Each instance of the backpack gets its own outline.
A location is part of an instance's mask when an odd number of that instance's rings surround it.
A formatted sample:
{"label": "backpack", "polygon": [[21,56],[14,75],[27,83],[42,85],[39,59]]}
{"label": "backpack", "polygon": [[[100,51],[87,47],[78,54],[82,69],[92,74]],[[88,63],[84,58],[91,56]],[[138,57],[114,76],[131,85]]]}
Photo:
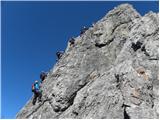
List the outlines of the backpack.
{"label": "backpack", "polygon": [[38,83],[37,84],[33,83],[32,86],[32,92],[39,91],[40,89],[40,87]]}
{"label": "backpack", "polygon": [[33,83],[32,86],[32,92],[34,92],[35,88]]}

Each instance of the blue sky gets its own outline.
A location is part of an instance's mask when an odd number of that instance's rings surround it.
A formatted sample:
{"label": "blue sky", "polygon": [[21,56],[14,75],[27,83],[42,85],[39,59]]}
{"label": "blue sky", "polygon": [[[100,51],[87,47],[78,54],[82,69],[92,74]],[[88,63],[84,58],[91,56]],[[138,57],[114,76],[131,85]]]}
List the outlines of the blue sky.
{"label": "blue sky", "polygon": [[[56,58],[55,53],[60,50],[65,50],[67,43],[68,39],[73,36],[78,36],[82,26],[89,26],[103,17],[108,11],[112,9],[116,6],[122,3],[127,3],[125,2],[52,2],[32,2],[2,2],[1,8],[2,22],[1,44],[2,52],[2,107],[2,118],[15,118],[16,113],[19,111],[30,98],[32,95],[31,89],[31,85],[33,81],[39,79],[39,75],[42,70],[47,71],[51,69],[54,66]],[[137,11],[142,15],[150,11],[158,12],[158,2],[126,2],[132,4]]]}

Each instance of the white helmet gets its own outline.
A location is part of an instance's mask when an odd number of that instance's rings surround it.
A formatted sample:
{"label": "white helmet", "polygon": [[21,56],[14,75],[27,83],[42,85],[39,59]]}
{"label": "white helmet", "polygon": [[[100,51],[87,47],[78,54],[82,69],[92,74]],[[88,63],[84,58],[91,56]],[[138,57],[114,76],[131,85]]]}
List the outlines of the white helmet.
{"label": "white helmet", "polygon": [[35,83],[38,83],[38,80],[35,80]]}

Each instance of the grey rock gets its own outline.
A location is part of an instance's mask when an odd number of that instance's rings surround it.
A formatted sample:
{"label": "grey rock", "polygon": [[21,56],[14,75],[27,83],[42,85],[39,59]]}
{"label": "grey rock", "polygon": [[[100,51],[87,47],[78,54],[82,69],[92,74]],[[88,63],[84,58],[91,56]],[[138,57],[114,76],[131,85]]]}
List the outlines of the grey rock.
{"label": "grey rock", "polygon": [[32,97],[17,115],[16,118],[77,118],[82,119],[80,118],[114,119],[112,118],[121,119],[128,118],[132,119],[153,118],[159,119],[158,103],[159,105],[159,82],[158,78],[159,70],[159,54],[158,50],[159,46],[159,19],[158,14],[151,12],[142,17],[130,4],[122,4],[112,10],[90,28],[82,35],[75,38],[75,45],[73,46],[68,45],[63,56],[50,71],[47,77],[43,83],[43,102],[32,105]]}

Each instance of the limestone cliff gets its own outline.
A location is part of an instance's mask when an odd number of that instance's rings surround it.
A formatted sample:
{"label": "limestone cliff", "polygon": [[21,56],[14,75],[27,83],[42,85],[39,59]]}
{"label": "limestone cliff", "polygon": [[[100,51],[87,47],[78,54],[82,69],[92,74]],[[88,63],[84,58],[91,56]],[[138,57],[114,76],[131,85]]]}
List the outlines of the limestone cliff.
{"label": "limestone cliff", "polygon": [[100,20],[91,27],[82,35],[75,38],[75,42],[74,46],[68,45],[63,56],[50,72],[43,83],[43,103],[37,103],[33,107],[32,102],[33,98],[29,101],[27,103],[17,115],[17,118],[45,118],[43,119],[52,118],[96,118],[100,119],[117,118],[121,119],[126,118],[159,118],[159,111],[158,107],[159,101],[159,68],[159,55],[158,51],[159,43],[159,18],[157,13],[150,12],[142,17],[130,4],[122,4],[110,11]]}

